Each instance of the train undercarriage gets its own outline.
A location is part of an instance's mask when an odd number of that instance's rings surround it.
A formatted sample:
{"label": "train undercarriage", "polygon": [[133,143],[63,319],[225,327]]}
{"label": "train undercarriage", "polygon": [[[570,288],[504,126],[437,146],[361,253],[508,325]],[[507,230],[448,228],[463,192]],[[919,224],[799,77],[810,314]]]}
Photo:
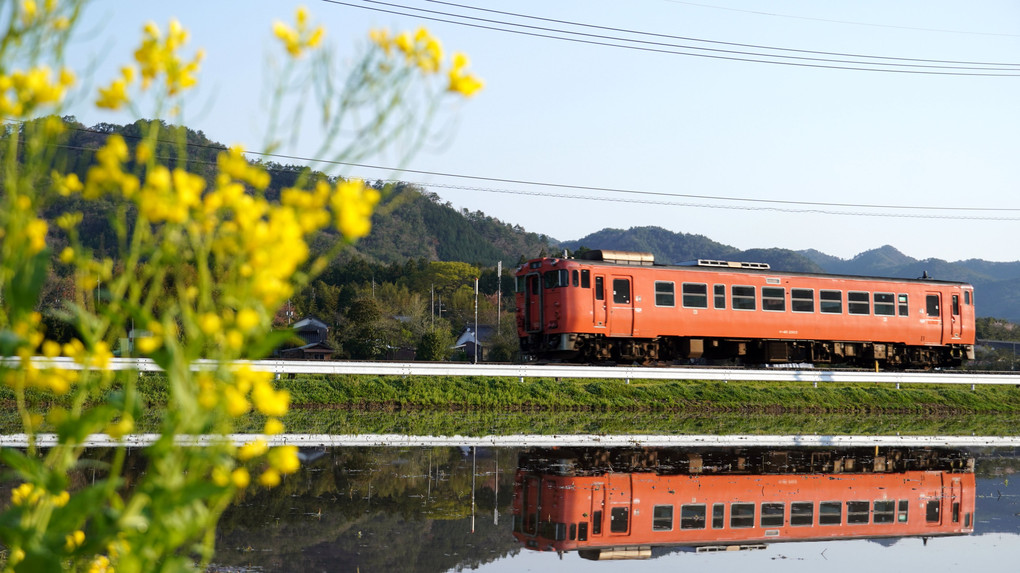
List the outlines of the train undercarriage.
{"label": "train undercarriage", "polygon": [[536,359],[595,364],[611,363],[624,364],[720,364],[750,366],[774,364],[835,364],[870,368],[875,366],[892,369],[921,369],[957,367],[965,360],[973,358],[973,347],[968,345],[913,346],[897,343],[846,341],[786,340],[681,337],[633,338],[615,338],[592,334],[574,333],[549,335],[531,335],[521,338],[521,350],[524,355]]}
{"label": "train undercarriage", "polygon": [[577,447],[576,448],[538,449],[524,453],[519,461],[521,467],[534,472],[568,476],[599,475],[610,472],[653,473],[660,475],[688,475],[795,474],[828,473],[832,474],[887,473],[930,470],[970,473],[974,471],[975,459],[963,451],[922,448],[881,447],[776,449],[764,448],[616,448],[612,449]]}

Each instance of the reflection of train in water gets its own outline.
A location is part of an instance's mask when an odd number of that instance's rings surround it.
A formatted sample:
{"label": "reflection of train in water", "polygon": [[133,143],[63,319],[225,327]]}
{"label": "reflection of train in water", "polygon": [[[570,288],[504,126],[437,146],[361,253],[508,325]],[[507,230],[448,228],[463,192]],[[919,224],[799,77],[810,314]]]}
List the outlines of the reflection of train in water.
{"label": "reflection of train in water", "polygon": [[746,449],[613,449],[571,448],[530,451],[522,454],[516,478],[513,506],[515,537],[528,549],[558,552],[576,550],[587,559],[650,558],[652,546],[693,547],[700,551],[759,548],[768,543],[783,541],[919,536],[926,537],[972,533],[974,521],[975,495],[974,462],[961,452],[903,448],[803,449],[784,450]]}

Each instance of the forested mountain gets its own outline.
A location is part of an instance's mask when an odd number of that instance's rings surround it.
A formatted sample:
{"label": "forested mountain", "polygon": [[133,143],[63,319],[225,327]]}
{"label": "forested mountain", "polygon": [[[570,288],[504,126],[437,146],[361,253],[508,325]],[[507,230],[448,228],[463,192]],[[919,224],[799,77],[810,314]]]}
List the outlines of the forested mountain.
{"label": "forested mountain", "polygon": [[[473,312],[472,280],[479,276],[482,293],[490,297],[482,306],[492,319],[498,306],[495,262],[503,261],[502,310],[512,306],[512,269],[521,260],[583,248],[652,252],[659,263],[675,263],[699,259],[715,259],[763,262],[778,270],[914,278],[927,274],[931,278],[972,282],[975,286],[978,315],[1020,322],[1020,262],[1002,263],[972,260],[954,262],[912,259],[888,245],[845,260],[812,250],[798,251],[765,247],[743,251],[699,235],[680,233],[656,227],[602,230],[575,241],[561,242],[502,221],[479,211],[457,210],[434,193],[406,184],[375,184],[384,196],[374,215],[371,234],[346,250],[308,290],[294,299],[290,313],[319,315],[335,332],[361,333],[367,316],[374,325],[375,345],[361,355],[372,358],[383,348],[412,345],[425,331],[436,331],[436,316],[455,335]],[[61,147],[68,169],[82,176],[95,159],[95,152],[111,133],[120,133],[132,149],[149,122],[142,120],[126,126],[103,124],[87,127],[70,118],[64,118],[69,129]],[[211,179],[217,154],[226,147],[210,140],[200,131],[160,124],[161,141],[155,152],[171,167],[186,153],[188,168]],[[116,257],[116,239],[111,227],[111,216],[126,216],[128,226],[134,217],[106,197],[88,202],[68,197],[83,214],[82,236],[97,255]],[[273,198],[300,176],[329,179],[300,166],[262,162],[272,179],[266,194]],[[66,277],[55,276],[44,294],[44,304],[56,307],[72,282]],[[313,243],[313,248],[323,248],[336,238],[326,232]],[[49,237],[53,253],[62,249],[60,236]],[[385,318],[402,316],[400,325],[381,325]],[[515,333],[508,332],[512,344]]]}
{"label": "forested mountain", "polygon": [[703,236],[672,232],[658,227],[638,227],[627,230],[607,229],[591,234],[579,240],[563,242],[563,246],[573,250],[583,247],[594,249],[630,250],[654,253],[657,262],[670,263],[701,259],[721,259],[768,263],[773,269],[797,272],[813,272],[901,278],[918,278],[926,275],[934,279],[969,282],[975,286],[977,316],[1003,318],[1015,322],[1020,321],[1020,261],[1003,263],[973,259],[955,262],[933,259],[917,260],[888,245],[861,253],[851,259],[845,260],[813,250],[794,251],[785,249],[754,249],[743,251],[718,243]]}

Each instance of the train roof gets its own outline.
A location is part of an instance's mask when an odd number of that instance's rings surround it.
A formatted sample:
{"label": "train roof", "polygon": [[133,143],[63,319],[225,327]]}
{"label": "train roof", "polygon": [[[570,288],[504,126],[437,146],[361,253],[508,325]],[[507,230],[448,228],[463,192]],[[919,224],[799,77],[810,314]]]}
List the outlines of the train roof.
{"label": "train roof", "polygon": [[[928,277],[926,271],[924,276],[917,278],[906,278],[805,272],[781,271],[772,269],[768,263],[730,261],[707,259],[699,259],[673,264],[656,263],[652,253],[611,250],[589,250],[577,254],[573,260],[617,266],[633,266],[680,269],[685,268],[695,268],[707,271],[745,272],[751,274],[764,274],[788,276],[813,276],[818,277],[875,280],[950,285],[971,285],[963,281],[944,280]],[[557,257],[545,257],[553,260]]]}

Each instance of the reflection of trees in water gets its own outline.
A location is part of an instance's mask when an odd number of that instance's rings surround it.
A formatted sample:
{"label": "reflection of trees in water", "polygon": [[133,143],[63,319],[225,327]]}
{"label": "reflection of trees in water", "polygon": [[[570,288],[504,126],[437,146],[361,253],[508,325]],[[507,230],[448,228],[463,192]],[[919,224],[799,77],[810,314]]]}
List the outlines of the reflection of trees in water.
{"label": "reflection of trees in water", "polygon": [[218,532],[216,564],[225,565],[257,564],[267,570],[329,569],[338,570],[438,571],[481,564],[518,550],[509,533],[509,515],[497,526],[493,524],[493,511],[497,500],[501,512],[508,511],[518,450],[485,450],[478,452],[475,488],[475,534],[471,534],[472,484],[472,460],[470,452],[455,448],[346,448],[329,450],[271,491],[252,488],[223,514]]}

